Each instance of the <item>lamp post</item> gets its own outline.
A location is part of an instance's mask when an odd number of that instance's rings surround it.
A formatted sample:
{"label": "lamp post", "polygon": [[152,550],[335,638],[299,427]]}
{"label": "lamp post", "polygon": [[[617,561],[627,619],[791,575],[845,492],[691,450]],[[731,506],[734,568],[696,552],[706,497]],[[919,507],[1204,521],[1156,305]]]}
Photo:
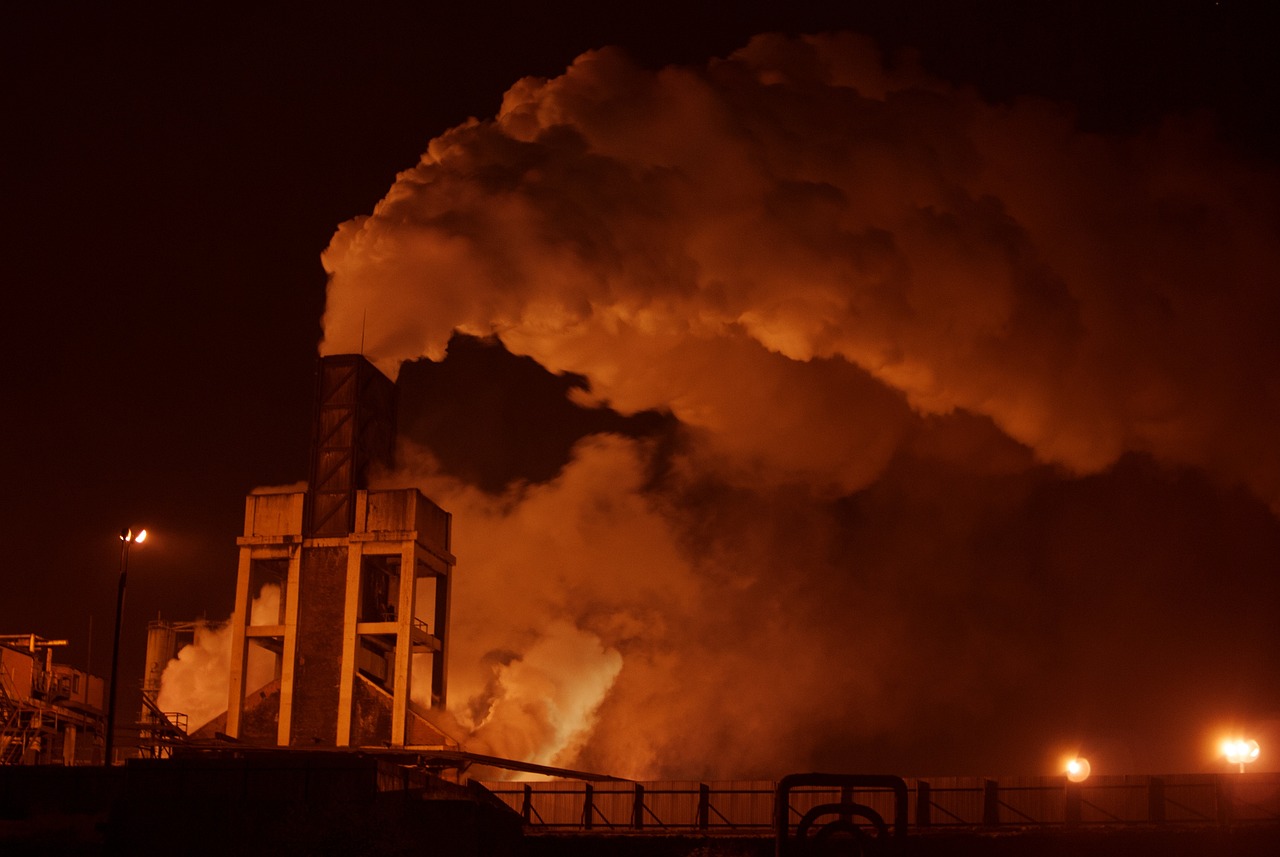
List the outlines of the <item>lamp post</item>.
{"label": "lamp post", "polygon": [[144,542],[146,537],[146,530],[142,529],[135,534],[130,527],[120,530],[121,552],[114,635],[107,707],[107,716],[104,753],[104,764],[110,766],[113,762],[118,663],[122,623],[122,618],[126,587],[129,551],[130,545],[134,543],[140,544]]}

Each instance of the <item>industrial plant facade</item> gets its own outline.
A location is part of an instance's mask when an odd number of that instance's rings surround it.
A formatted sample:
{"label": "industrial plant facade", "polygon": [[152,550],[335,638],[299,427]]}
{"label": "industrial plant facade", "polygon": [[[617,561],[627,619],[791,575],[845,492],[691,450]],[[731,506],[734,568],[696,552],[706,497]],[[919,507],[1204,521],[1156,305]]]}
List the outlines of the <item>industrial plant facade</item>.
{"label": "industrial plant facade", "polygon": [[[453,743],[430,723],[429,710],[446,704],[449,613],[452,569],[451,516],[414,489],[369,490],[369,473],[376,467],[390,468],[396,440],[396,385],[360,355],[323,357],[319,362],[308,482],[293,488],[254,490],[246,499],[231,626],[231,656],[227,713],[202,727],[191,737],[263,746],[302,747],[445,748]],[[177,650],[175,627],[151,629],[147,659],[152,704],[159,692],[159,673]]]}
{"label": "industrial plant facade", "polygon": [[[249,495],[246,505],[245,533],[239,540],[240,556],[232,630],[232,657],[225,734],[237,740],[286,746],[442,746],[447,740],[430,724],[425,708],[445,705],[450,574],[454,561],[449,549],[450,517],[414,489],[386,491],[356,490],[353,528],[341,536],[304,537],[301,530],[307,496],[302,492]],[[255,650],[271,664],[269,681],[254,687],[248,661]],[[281,593],[273,616],[251,607],[269,585]],[[416,672],[423,699],[427,707],[412,699]]]}

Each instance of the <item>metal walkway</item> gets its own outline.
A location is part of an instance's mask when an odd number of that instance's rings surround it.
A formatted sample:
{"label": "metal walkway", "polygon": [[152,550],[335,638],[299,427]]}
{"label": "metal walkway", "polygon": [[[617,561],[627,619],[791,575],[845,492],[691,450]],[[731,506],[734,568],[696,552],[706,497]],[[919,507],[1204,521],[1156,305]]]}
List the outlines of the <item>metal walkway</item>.
{"label": "metal walkway", "polygon": [[778,781],[687,782],[673,781],[595,783],[559,780],[539,782],[482,782],[488,790],[522,816],[528,830],[651,833],[699,832],[773,835],[778,818],[779,801],[785,800],[787,825],[797,826],[818,807],[864,807],[887,822],[901,813],[910,833],[933,831],[1206,826],[1280,822],[1280,772],[1149,776],[1096,776],[1081,784],[1071,784],[1063,777],[905,779],[902,795],[887,787],[809,784],[781,791]]}

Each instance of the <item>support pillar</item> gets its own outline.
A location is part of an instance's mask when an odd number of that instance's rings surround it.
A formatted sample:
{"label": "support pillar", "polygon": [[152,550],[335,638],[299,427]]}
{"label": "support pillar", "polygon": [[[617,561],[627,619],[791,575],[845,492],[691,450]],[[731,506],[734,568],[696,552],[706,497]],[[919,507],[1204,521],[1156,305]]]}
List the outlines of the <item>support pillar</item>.
{"label": "support pillar", "polygon": [[358,628],[361,569],[364,552],[364,541],[353,541],[348,543],[343,631],[342,663],[338,703],[336,746],[349,746],[351,741],[351,725],[357,667]]}
{"label": "support pillar", "polygon": [[406,728],[411,693],[413,634],[417,577],[417,552],[414,542],[410,541],[402,546],[400,561],[400,572],[397,614],[396,650],[394,666],[391,741],[392,747],[403,747],[406,742]]}
{"label": "support pillar", "polygon": [[231,657],[228,692],[229,697],[225,731],[232,739],[240,736],[240,724],[244,708],[245,681],[247,668],[247,649],[248,641],[246,635],[249,616],[249,587],[251,560],[251,549],[247,546],[240,546],[235,601],[231,623]]}
{"label": "support pillar", "polygon": [[283,652],[280,665],[280,702],[277,739],[278,746],[289,746],[291,732],[297,639],[298,613],[300,586],[301,550],[299,545],[292,545],[290,551],[287,576],[284,595],[285,601]]}

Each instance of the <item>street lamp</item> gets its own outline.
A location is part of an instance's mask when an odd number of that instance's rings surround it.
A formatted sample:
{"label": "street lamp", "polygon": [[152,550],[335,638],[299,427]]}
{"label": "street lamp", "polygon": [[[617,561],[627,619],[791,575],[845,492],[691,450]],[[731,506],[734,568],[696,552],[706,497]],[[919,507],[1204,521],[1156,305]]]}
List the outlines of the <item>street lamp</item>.
{"label": "street lamp", "polygon": [[147,534],[145,529],[139,530],[136,534],[127,526],[120,531],[121,553],[113,648],[110,674],[104,754],[104,764],[109,766],[113,763],[118,663],[124,602],[126,587],[129,550],[131,543],[140,544],[144,542]]}
{"label": "street lamp", "polygon": [[1246,764],[1254,761],[1260,756],[1260,748],[1258,742],[1253,739],[1227,739],[1222,742],[1221,749],[1228,762],[1237,765],[1240,773],[1244,772]]}
{"label": "street lamp", "polygon": [[1087,779],[1091,773],[1091,765],[1087,758],[1079,757],[1074,757],[1067,762],[1065,766],[1065,770],[1067,778],[1070,782],[1079,783]]}

